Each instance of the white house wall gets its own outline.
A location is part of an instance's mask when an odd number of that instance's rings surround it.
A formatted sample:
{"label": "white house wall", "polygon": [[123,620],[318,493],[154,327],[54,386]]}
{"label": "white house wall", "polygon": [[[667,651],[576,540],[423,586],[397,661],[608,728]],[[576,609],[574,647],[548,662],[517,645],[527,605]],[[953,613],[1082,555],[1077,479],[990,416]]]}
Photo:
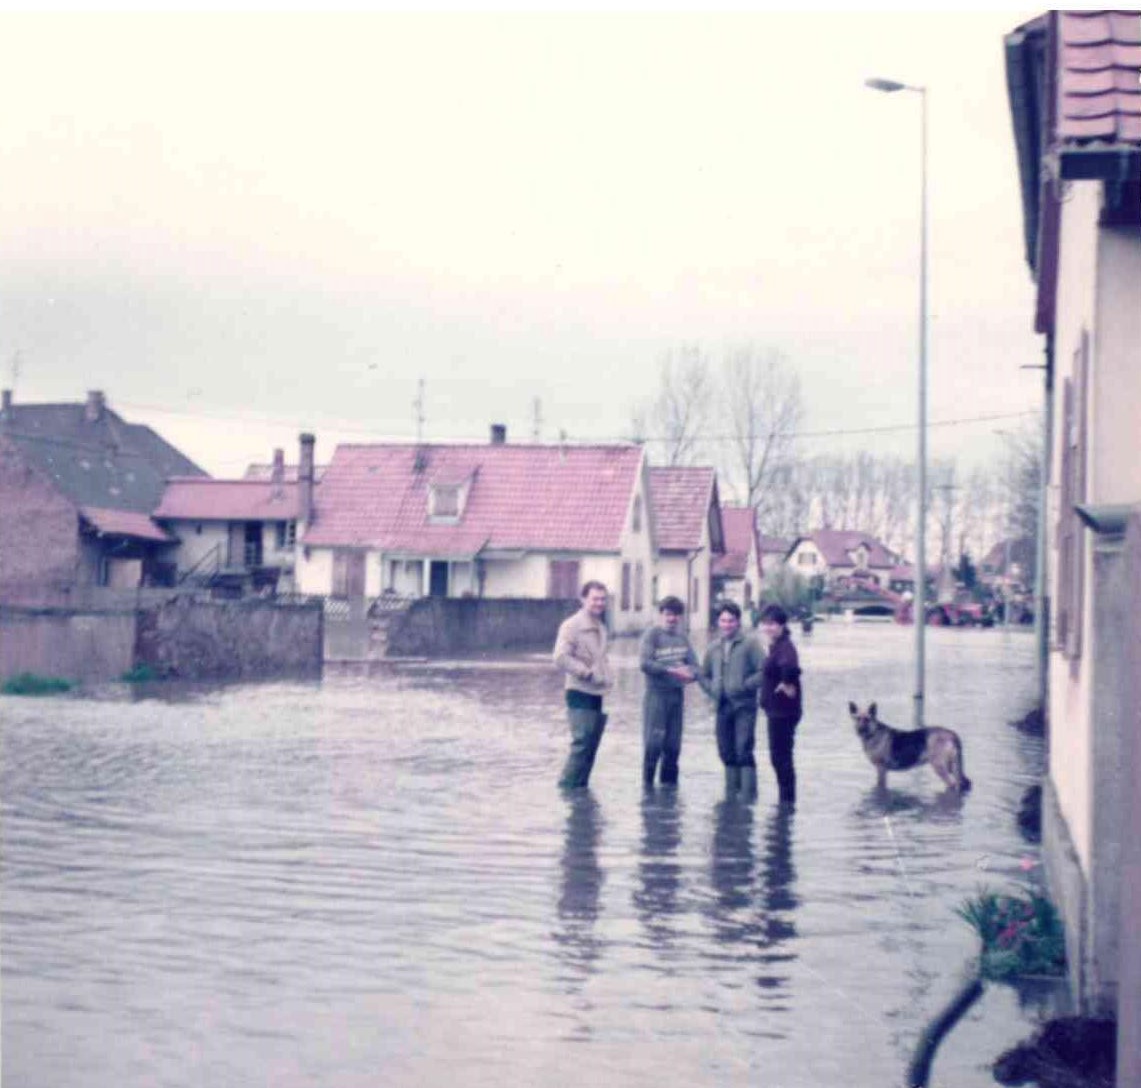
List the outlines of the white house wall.
{"label": "white house wall", "polygon": [[1141,349],[1141,240],[1136,229],[1102,228],[1099,233],[1097,261],[1096,342],[1094,412],[1098,427],[1090,432],[1091,454],[1090,501],[1102,504],[1135,503],[1141,501]]}
{"label": "white house wall", "polygon": [[[1058,601],[1059,554],[1055,529],[1059,514],[1062,451],[1067,440],[1062,420],[1064,381],[1074,376],[1074,354],[1080,349],[1083,330],[1089,334],[1091,367],[1088,379],[1091,402],[1098,408],[1104,408],[1108,394],[1119,395],[1103,385],[1103,376],[1121,364],[1102,357],[1101,330],[1098,325],[1097,285],[1100,277],[1106,290],[1101,305],[1112,344],[1114,320],[1121,322],[1120,316],[1110,319],[1106,309],[1114,290],[1107,276],[1120,257],[1117,253],[1099,266],[1101,183],[1096,181],[1070,181],[1061,207],[1060,246],[1054,340],[1055,382],[1052,461],[1048,516],[1049,567],[1052,600]],[[1092,826],[1093,786],[1089,675],[1091,617],[1088,607],[1080,618],[1084,651],[1075,677],[1068,659],[1052,648],[1049,663],[1049,693],[1051,720],[1050,773],[1060,808],[1084,872],[1088,874],[1092,853]],[[1090,451],[1089,498],[1097,497],[1095,479],[1106,485],[1106,463],[1112,459],[1111,437],[1099,435],[1102,420],[1089,429]],[[1087,534],[1083,553],[1086,600],[1092,583],[1092,538]],[[1138,378],[1135,366],[1130,385]],[[1135,421],[1127,433],[1136,434]]]}
{"label": "white house wall", "polygon": [[[550,555],[533,553],[515,560],[487,560],[484,565],[484,581],[483,596],[495,598],[546,598],[548,589]],[[566,558],[577,558],[569,554]],[[580,583],[586,578],[580,578]]]}
{"label": "white house wall", "polygon": [[324,548],[302,548],[297,559],[295,571],[295,580],[298,593],[314,595],[329,595],[332,589],[333,579],[333,550]]}
{"label": "white house wall", "polygon": [[[163,521],[179,540],[176,555],[177,567],[180,573],[188,571],[207,559],[211,552],[217,547],[218,567],[226,566],[228,556],[228,523],[223,521],[180,521]],[[212,560],[207,566],[213,568]]]}

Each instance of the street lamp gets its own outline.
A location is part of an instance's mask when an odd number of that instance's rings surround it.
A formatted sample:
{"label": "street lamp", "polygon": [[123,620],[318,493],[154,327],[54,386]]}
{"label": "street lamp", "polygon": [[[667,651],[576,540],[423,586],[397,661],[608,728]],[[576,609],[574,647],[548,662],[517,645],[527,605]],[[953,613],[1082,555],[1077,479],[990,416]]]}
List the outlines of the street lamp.
{"label": "street lamp", "polygon": [[927,181],[927,90],[925,86],[917,86],[880,78],[870,78],[864,81],[869,88],[886,93],[909,91],[919,95],[921,107],[921,194],[919,296],[918,411],[918,434],[916,580],[913,614],[915,630],[915,670],[914,725],[920,729],[924,723],[926,594],[925,530],[926,512],[926,472],[927,466],[926,437],[927,415],[927,257],[928,210]]}
{"label": "street lamp", "polygon": [[[1006,452],[1007,463],[1006,468],[1006,483],[1007,497],[1005,514],[1004,537],[1003,624],[1008,631],[1011,624],[1010,614],[1011,582],[1011,534],[1014,529],[1013,509],[1014,503],[1014,458],[1009,446]],[[996,429],[993,433],[1003,439],[1004,443],[1012,443],[1016,436],[1008,430]]]}

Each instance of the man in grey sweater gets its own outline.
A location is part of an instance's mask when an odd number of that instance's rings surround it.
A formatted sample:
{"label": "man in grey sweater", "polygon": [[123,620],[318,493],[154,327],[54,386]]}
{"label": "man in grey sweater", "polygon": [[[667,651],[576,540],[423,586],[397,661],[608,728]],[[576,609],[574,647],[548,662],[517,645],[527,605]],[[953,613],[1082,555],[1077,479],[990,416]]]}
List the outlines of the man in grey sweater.
{"label": "man in grey sweater", "polygon": [[684,687],[697,678],[698,660],[688,639],[679,629],[685,606],[676,596],[666,596],[659,604],[659,624],[647,630],[643,636],[640,648],[640,665],[646,679],[643,707],[643,734],[644,740],[643,783],[648,788],[653,787],[659,762],[661,785],[676,785],[682,737],[684,708]]}

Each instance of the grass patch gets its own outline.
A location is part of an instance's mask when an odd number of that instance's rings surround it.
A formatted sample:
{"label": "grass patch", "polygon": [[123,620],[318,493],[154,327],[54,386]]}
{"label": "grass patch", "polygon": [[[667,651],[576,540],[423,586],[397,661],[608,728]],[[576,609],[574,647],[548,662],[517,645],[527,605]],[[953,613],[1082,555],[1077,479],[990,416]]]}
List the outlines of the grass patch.
{"label": "grass patch", "polygon": [[160,673],[147,663],[141,663],[135,665],[120,676],[121,681],[129,683],[146,683],[161,679]]}
{"label": "grass patch", "polygon": [[1065,967],[1065,945],[1063,928],[1052,903],[1038,894],[999,895],[984,888],[954,911],[979,935],[982,945],[980,957],[980,977],[992,980],[1009,980],[1028,975],[1061,975]]}
{"label": "grass patch", "polygon": [[15,675],[4,681],[0,688],[0,692],[7,695],[40,696],[59,694],[69,691],[73,686],[70,681],[57,677],[42,676],[28,672]]}

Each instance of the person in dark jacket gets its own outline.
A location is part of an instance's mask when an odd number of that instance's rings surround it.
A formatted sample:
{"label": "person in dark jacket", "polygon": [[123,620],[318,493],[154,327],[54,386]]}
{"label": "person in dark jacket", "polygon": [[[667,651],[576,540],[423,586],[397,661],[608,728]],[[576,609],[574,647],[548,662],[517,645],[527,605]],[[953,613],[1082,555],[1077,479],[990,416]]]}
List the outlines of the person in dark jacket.
{"label": "person in dark jacket", "polygon": [[796,777],[793,758],[796,728],[802,716],[802,684],[797,651],[789,635],[787,614],[781,606],[773,604],[766,607],[762,613],[761,626],[769,645],[763,669],[760,700],[767,719],[770,759],[777,778],[780,803],[790,807],[796,803]]}
{"label": "person in dark jacket", "polygon": [[698,661],[687,636],[678,629],[685,609],[681,600],[674,596],[667,596],[659,603],[659,624],[645,631],[640,644],[640,667],[646,678],[643,712],[644,757],[643,764],[643,783],[648,788],[653,786],[660,759],[660,780],[662,785],[675,785],[678,780],[678,765],[682,739],[685,686],[697,679]]}
{"label": "person in dark jacket", "polygon": [[716,703],[716,733],[719,755],[725,768],[726,794],[733,798],[739,793],[744,800],[752,800],[756,798],[755,731],[757,711],[757,693],[762,678],[763,652],[754,637],[745,635],[741,630],[741,610],[735,602],[725,601],[716,608],[719,637],[711,642],[706,652],[698,682]]}

